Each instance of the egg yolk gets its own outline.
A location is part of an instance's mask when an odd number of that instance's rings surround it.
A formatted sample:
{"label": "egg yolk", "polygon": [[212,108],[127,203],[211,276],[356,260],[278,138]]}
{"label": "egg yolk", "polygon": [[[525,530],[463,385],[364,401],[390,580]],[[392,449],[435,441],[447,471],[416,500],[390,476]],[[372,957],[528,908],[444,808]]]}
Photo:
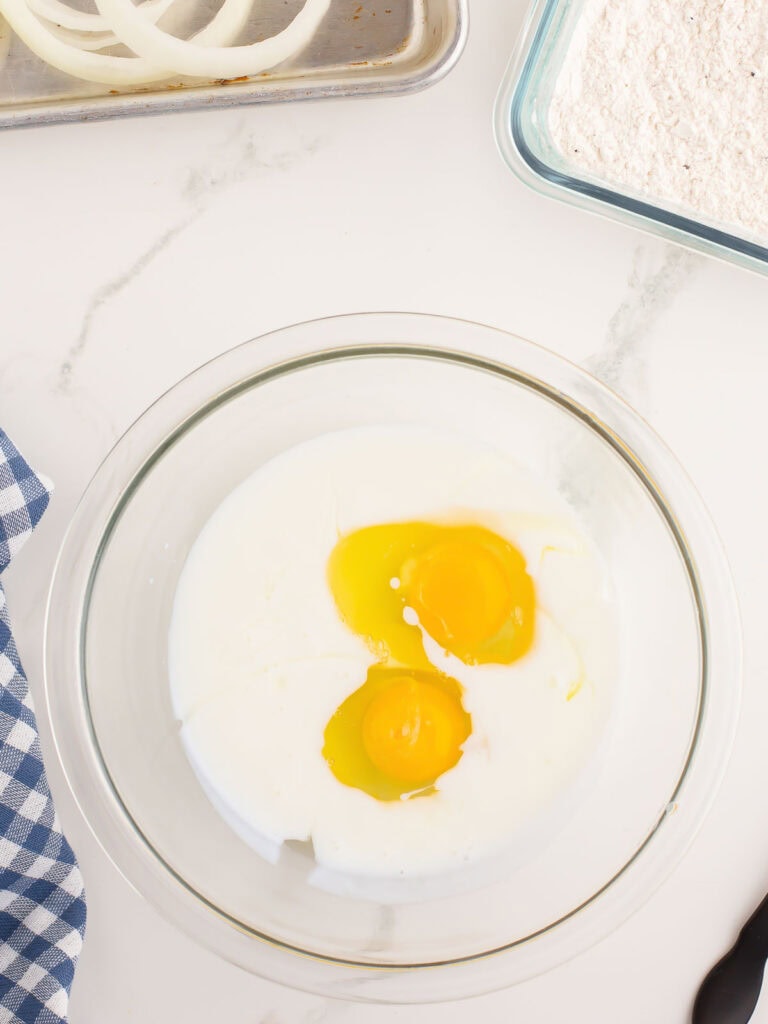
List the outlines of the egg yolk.
{"label": "egg yolk", "polygon": [[428,792],[439,777],[459,761],[463,744],[471,732],[471,719],[461,704],[461,688],[457,681],[436,672],[409,671],[378,664],[370,667],[365,683],[342,703],[325,729],[323,754],[333,773],[342,783],[360,789],[379,800],[395,800]]}
{"label": "egg yolk", "polygon": [[463,717],[460,705],[434,684],[403,676],[394,680],[387,689],[372,700],[364,716],[362,726],[363,744],[371,761],[379,770],[393,779],[415,786],[428,784],[457,763],[460,755],[460,746],[466,737],[463,733]]}
{"label": "egg yolk", "polygon": [[535,619],[535,589],[521,553],[509,541],[489,529],[477,525],[449,526],[416,521],[367,527],[342,536],[331,555],[328,568],[329,584],[342,620],[366,640],[380,659],[415,668],[432,668],[425,654],[420,628],[402,617],[407,607],[414,611],[420,625],[442,648],[469,664],[509,664],[526,654],[533,642]]}
{"label": "egg yolk", "polygon": [[436,670],[425,652],[422,629],[443,649],[471,665],[486,663],[508,664],[525,655],[534,640],[535,590],[522,554],[509,541],[485,527],[474,525],[453,526],[416,521],[366,527],[340,538],[328,561],[328,581],[341,619],[367,642],[378,661],[369,670],[366,682],[340,705],[325,728],[323,754],[336,779],[384,801],[433,792],[437,779],[458,763],[472,721],[462,705],[462,688],[456,680]]}

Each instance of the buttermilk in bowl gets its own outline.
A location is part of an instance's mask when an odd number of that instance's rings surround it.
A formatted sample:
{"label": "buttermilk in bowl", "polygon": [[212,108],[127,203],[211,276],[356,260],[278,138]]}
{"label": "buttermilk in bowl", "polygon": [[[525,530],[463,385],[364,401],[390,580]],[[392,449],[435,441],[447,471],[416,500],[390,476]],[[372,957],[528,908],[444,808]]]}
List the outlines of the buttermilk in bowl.
{"label": "buttermilk in bowl", "polygon": [[261,855],[276,862],[286,841],[309,842],[318,868],[340,876],[412,880],[462,870],[510,848],[529,826],[571,791],[602,744],[617,677],[617,624],[608,580],[596,549],[561,496],[503,452],[461,437],[417,426],[357,428],[324,435],[289,449],[260,467],[221,503],[194,542],[178,582],[169,637],[170,686],[185,750],[205,793],[233,829]]}

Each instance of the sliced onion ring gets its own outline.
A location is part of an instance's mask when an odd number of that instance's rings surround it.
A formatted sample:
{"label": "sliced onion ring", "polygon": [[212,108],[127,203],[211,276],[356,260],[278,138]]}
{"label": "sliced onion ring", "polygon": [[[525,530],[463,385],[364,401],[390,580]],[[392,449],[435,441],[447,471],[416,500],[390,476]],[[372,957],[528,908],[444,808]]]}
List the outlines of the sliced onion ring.
{"label": "sliced onion ring", "polygon": [[[97,51],[121,44],[122,40],[108,28],[107,23],[100,14],[87,15],[98,20],[103,30],[97,31],[72,30],[59,20],[48,26],[50,32],[58,39],[82,50]],[[232,5],[227,8],[227,15],[234,14],[235,25],[230,28],[229,24],[220,23],[223,38],[233,39],[244,26],[249,10],[245,5]],[[166,13],[177,0],[144,0],[136,6],[154,24]],[[27,0],[28,5],[48,22],[52,22],[54,10],[64,8],[75,14],[82,13],[68,8],[61,0]]]}
{"label": "sliced onion ring", "polygon": [[[0,0],[0,12],[26,45],[47,63],[75,77],[94,82],[119,86],[143,85],[166,79],[177,73],[166,65],[159,64],[142,57],[124,57],[87,52],[58,38],[38,18],[27,5],[26,0]],[[247,20],[253,0],[224,0],[223,5],[208,25],[193,38],[202,46],[221,46],[237,36]],[[134,8],[140,20],[145,20],[141,12]]]}
{"label": "sliced onion ring", "polygon": [[[109,30],[109,26],[101,14],[85,12],[74,9],[62,0],[27,0],[29,6],[33,12],[54,24],[71,30],[87,32],[104,32]],[[142,14],[151,18],[155,23],[168,9],[175,0],[146,0],[138,6]]]}
{"label": "sliced onion ring", "polygon": [[94,82],[118,86],[143,85],[170,77],[171,72],[143,58],[110,56],[86,52],[59,39],[32,13],[24,0],[0,0],[0,11],[28,48],[50,65],[75,77]]}
{"label": "sliced onion ring", "polygon": [[[106,23],[99,14],[92,17],[99,18],[106,30],[93,31],[81,29],[72,30],[58,20],[46,26],[54,37],[82,50],[97,51],[117,45],[122,42],[115,33],[106,28]],[[138,6],[143,14],[155,22],[166,13],[175,0],[146,0]],[[40,16],[40,8],[49,9],[49,15],[44,19],[48,22],[52,21],[50,3],[59,3],[59,0],[27,0],[28,5]]]}
{"label": "sliced onion ring", "polygon": [[121,42],[112,31],[89,32],[75,31],[56,24],[46,26],[51,35],[65,43],[78,49],[86,51],[99,51],[116,45]]}
{"label": "sliced onion ring", "polygon": [[226,79],[252,75],[273,67],[294,55],[308,44],[329,8],[331,0],[307,0],[303,8],[286,28],[268,39],[248,45],[226,47],[203,44],[200,35],[189,41],[181,40],[148,23],[131,0],[96,0],[97,8],[124,43],[141,56],[173,68],[181,75],[217,79]]}

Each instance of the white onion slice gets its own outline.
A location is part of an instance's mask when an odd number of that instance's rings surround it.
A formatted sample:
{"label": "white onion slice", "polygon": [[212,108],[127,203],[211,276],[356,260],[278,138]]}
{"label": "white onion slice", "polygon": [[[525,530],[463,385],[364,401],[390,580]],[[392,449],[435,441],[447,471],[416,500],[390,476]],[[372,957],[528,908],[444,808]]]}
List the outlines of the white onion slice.
{"label": "white onion slice", "polygon": [[5,63],[10,48],[11,34],[11,29],[7,22],[0,15],[0,71]]}
{"label": "white onion slice", "polygon": [[146,84],[170,77],[171,72],[143,58],[110,56],[86,52],[59,39],[42,23],[26,4],[26,0],[0,0],[0,11],[28,48],[50,65],[75,77],[94,82],[118,86],[128,86]]}
{"label": "white onion slice", "polygon": [[69,29],[56,24],[46,26],[51,34],[58,39],[78,49],[88,51],[97,51],[117,45],[121,42],[112,31],[92,32],[82,32]]}
{"label": "white onion slice", "polygon": [[[49,27],[50,32],[59,39],[82,50],[97,51],[122,43],[121,39],[112,31],[89,32],[73,31],[56,22]],[[244,2],[231,2],[223,7],[217,27],[218,39],[233,40],[243,28],[250,12],[251,0],[244,0]],[[155,24],[168,10],[175,0],[145,0],[136,7]],[[37,5],[42,7],[61,2],[61,0],[27,0],[28,5],[35,11]],[[93,15],[101,20],[101,24],[106,27],[108,22],[99,15]],[[46,21],[52,20],[47,16]]]}
{"label": "white onion slice", "polygon": [[[209,23],[201,30],[191,37],[195,44],[204,47],[213,47],[228,46],[243,30],[247,22],[252,9],[254,0],[224,0],[223,4]],[[121,40],[128,46],[127,40],[121,36]],[[173,68],[178,74],[178,69]]]}
{"label": "white onion slice", "polygon": [[[109,30],[109,26],[101,14],[85,12],[74,9],[62,0],[28,0],[28,6],[38,15],[58,26],[77,31],[92,32],[104,32]],[[149,17],[156,23],[168,9],[175,0],[146,0],[138,6],[143,14]]]}
{"label": "white onion slice", "polygon": [[137,10],[132,0],[96,0],[96,6],[125,44],[141,56],[163,64],[186,76],[227,79],[253,75],[279,64],[305,47],[311,39],[330,6],[330,0],[306,0],[305,6],[285,29],[268,39],[248,45],[224,47],[204,43],[199,36],[189,41],[179,39],[148,23]]}
{"label": "white onion slice", "polygon": [[[172,77],[175,72],[167,65],[159,64],[142,57],[124,57],[87,52],[56,37],[50,29],[43,24],[27,5],[26,0],[0,0],[0,12],[25,44],[48,64],[76,77],[98,83],[120,86],[130,86],[147,84]],[[203,46],[224,46],[242,30],[251,8],[252,0],[224,0],[223,5],[208,25],[193,38]],[[138,9],[134,7],[140,20],[146,20]]]}

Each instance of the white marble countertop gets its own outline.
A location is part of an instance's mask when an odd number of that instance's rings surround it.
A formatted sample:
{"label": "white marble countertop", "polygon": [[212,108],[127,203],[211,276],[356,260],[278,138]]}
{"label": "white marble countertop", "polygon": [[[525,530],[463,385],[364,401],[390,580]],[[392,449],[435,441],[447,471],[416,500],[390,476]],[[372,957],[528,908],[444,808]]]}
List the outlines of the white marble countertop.
{"label": "white marble countertop", "polygon": [[[5,580],[20,647],[36,694],[59,812],[83,864],[90,897],[89,931],[73,994],[71,1024],[239,1021],[245,1024],[421,1024],[465,1022],[685,1024],[697,982],[768,887],[768,815],[764,805],[768,768],[768,649],[766,636],[768,540],[763,438],[768,430],[768,281],[534,195],[508,172],[495,152],[490,123],[494,95],[524,16],[525,0],[473,0],[469,47],[448,79],[422,94],[404,98],[322,102],[6,132],[2,135],[0,245],[0,421],[32,462],[56,480],[56,498],[37,536]],[[630,400],[671,445],[701,491],[725,541],[741,601],[745,636],[745,696],[735,751],[715,806],[683,864],[641,912],[601,945],[548,975],[476,1001],[424,1008],[346,1005],[278,988],[217,960],[170,927],[117,875],[80,818],[52,753],[40,690],[44,601],[56,551],[76,501],[106,450],[149,402],[189,370],[242,340],[290,322],[332,313],[392,309],[442,313],[491,323],[535,340],[590,368]],[[768,995],[753,1020],[768,1023]]]}

